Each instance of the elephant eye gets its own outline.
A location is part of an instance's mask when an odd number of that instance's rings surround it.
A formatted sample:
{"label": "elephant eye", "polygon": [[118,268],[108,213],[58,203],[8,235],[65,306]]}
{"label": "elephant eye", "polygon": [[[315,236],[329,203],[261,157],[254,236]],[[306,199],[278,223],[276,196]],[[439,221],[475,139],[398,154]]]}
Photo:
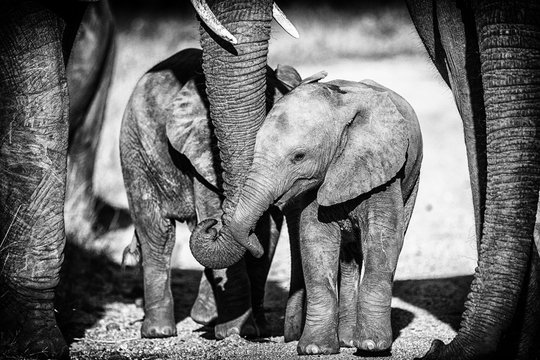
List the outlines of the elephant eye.
{"label": "elephant eye", "polygon": [[301,152],[297,153],[296,153],[293,158],[293,162],[297,163],[298,162],[302,161],[305,157],[305,153]]}

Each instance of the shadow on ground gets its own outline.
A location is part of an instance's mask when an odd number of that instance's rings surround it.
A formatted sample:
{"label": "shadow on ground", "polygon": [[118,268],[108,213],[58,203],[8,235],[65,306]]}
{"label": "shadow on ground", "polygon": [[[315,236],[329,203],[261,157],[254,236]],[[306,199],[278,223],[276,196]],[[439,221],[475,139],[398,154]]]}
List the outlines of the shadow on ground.
{"label": "shadow on ground", "polygon": [[67,341],[71,342],[75,339],[84,337],[85,330],[91,327],[103,317],[106,305],[114,302],[133,303],[143,296],[142,275],[136,268],[130,267],[122,271],[121,266],[116,263],[104,252],[85,248],[67,241],[64,256],[64,264],[61,271],[61,279],[56,294],[57,321]]}
{"label": "shadow on ground", "polygon": [[[142,306],[143,302],[143,289],[142,270],[138,266],[122,268],[107,255],[105,251],[99,252],[68,242],[65,249],[65,259],[61,274],[61,281],[57,290],[56,308],[59,325],[66,339],[70,343],[85,336],[85,330],[94,326],[98,321],[104,317],[107,305],[117,302]],[[198,270],[173,269],[171,281],[174,304],[175,319],[177,323],[190,316],[190,311],[196,297],[202,272]],[[279,336],[283,334],[283,325],[284,311],[288,293],[277,282],[269,281],[266,290],[269,294],[266,309],[268,319],[271,325],[270,330],[270,336]],[[214,331],[212,326],[201,326],[201,330],[206,338],[213,338]]]}
{"label": "shadow on ground", "polygon": [[[137,267],[128,267],[123,271],[119,265],[110,259],[108,255],[85,249],[68,243],[65,250],[65,262],[62,271],[61,283],[57,291],[57,302],[58,318],[61,329],[69,342],[84,336],[85,330],[91,327],[103,317],[106,305],[114,302],[142,304],[143,292],[142,273]],[[458,276],[450,278],[396,281],[394,285],[394,296],[425,310],[457,330],[464,309],[463,305],[473,276]],[[175,320],[179,322],[188,317],[197,294],[198,286],[202,273],[198,270],[184,270],[174,269],[172,276],[172,288],[175,304]],[[270,336],[281,336],[283,332],[284,311],[287,299],[287,292],[278,282],[270,281],[267,285],[266,315],[271,325]],[[408,311],[398,308],[392,308],[392,321],[394,340],[413,319],[414,315]],[[206,338],[213,338],[213,328],[208,326],[200,328]]]}
{"label": "shadow on ground", "polygon": [[396,281],[394,284],[393,295],[410,304],[426,310],[443,322],[451,326],[454,330],[458,331],[462,314],[464,310],[464,305],[473,277],[471,274],[466,276],[460,276],[434,279],[412,280],[408,280]]}

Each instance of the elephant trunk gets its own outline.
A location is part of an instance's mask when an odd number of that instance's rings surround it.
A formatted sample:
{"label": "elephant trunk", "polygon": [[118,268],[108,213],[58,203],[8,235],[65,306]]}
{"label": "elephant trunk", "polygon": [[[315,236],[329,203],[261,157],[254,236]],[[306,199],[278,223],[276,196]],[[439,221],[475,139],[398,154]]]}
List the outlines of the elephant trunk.
{"label": "elephant trunk", "polygon": [[259,174],[254,176],[249,176],[245,183],[240,196],[234,213],[231,220],[230,227],[232,235],[236,241],[255,251],[262,250],[261,246],[254,234],[250,234],[263,214],[274,201],[275,195],[272,184],[268,181],[261,181],[257,179],[268,179],[268,177],[261,177]]}
{"label": "elephant trunk", "polygon": [[533,233],[537,207],[540,178],[540,154],[539,150],[540,118],[540,88],[539,84],[540,70],[538,63],[530,60],[540,57],[540,31],[538,24],[540,9],[521,11],[524,7],[502,1],[484,7],[480,4],[476,11],[482,78],[486,108],[487,162],[487,186],[483,233],[480,244],[478,265],[467,302],[461,329],[451,346],[468,349],[472,353],[480,354],[501,351],[515,354],[516,348],[497,349],[501,339],[512,334],[518,304],[526,293],[526,276],[530,269]]}
{"label": "elephant trunk", "polygon": [[198,225],[191,236],[191,247],[195,258],[203,265],[209,267],[223,267],[231,265],[243,256],[245,248],[232,239],[229,223],[236,206],[238,195],[252,161],[255,136],[266,115],[266,67],[272,10],[272,1],[236,1],[228,0],[209,3],[210,7],[219,20],[237,39],[238,44],[233,46],[208,31],[205,25],[201,25],[201,42],[203,50],[203,68],[206,78],[206,89],[210,105],[210,113],[215,129],[223,169],[222,182],[225,195],[222,220],[223,226],[219,233],[208,230],[215,222],[205,222]]}

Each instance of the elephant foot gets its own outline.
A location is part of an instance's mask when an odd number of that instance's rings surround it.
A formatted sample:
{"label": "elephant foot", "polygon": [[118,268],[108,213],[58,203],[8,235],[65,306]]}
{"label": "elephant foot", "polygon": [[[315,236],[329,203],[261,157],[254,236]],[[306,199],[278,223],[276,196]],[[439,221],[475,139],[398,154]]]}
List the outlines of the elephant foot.
{"label": "elephant foot", "polygon": [[190,315],[193,320],[198,323],[202,325],[208,325],[215,321],[218,315],[216,303],[212,288],[205,275],[203,274],[201,280],[197,297],[192,307]]}
{"label": "elephant foot", "polygon": [[340,345],[341,347],[345,347],[350,348],[355,347],[355,339],[354,335],[355,331],[355,326],[350,326],[342,327],[340,322],[339,332],[338,336]]}
{"label": "elephant foot", "polygon": [[56,323],[52,308],[49,310],[35,310],[29,311],[23,315],[21,313],[17,313],[23,321],[19,322],[22,326],[16,335],[16,342],[18,351],[26,356],[44,359],[69,359],[69,349]]}
{"label": "elephant foot", "polygon": [[391,346],[392,342],[392,334],[390,322],[380,321],[382,322],[371,322],[369,327],[360,325],[359,334],[355,338],[353,342],[354,346],[361,350],[372,352],[380,352],[388,350]]}
{"label": "elephant foot", "polygon": [[145,318],[142,325],[141,330],[141,336],[144,338],[160,338],[176,336],[177,335],[176,326],[173,313],[170,310],[154,309],[152,310],[146,310]]}
{"label": "elephant foot", "polygon": [[24,329],[19,335],[17,341],[20,352],[32,357],[36,357],[42,359],[69,359],[69,349],[59,329],[56,325],[53,327],[35,329]]}
{"label": "elephant foot", "polygon": [[340,347],[337,335],[336,333],[330,334],[327,330],[326,332],[322,331],[317,332],[315,331],[306,333],[304,329],[304,333],[300,339],[297,347],[297,351],[299,355],[323,355],[334,354],[339,353]]}
{"label": "elephant foot", "polygon": [[361,350],[369,352],[380,352],[389,350],[392,344],[391,312],[391,308],[389,305],[384,307],[366,306],[374,304],[370,302],[366,302],[365,309],[359,310],[357,324],[357,330],[354,342],[354,346]]}
{"label": "elephant foot", "polygon": [[222,323],[218,323],[215,327],[215,337],[218,339],[222,339],[236,334],[245,337],[253,338],[260,337],[260,332],[256,323],[253,316],[251,309],[240,316],[232,320]]}

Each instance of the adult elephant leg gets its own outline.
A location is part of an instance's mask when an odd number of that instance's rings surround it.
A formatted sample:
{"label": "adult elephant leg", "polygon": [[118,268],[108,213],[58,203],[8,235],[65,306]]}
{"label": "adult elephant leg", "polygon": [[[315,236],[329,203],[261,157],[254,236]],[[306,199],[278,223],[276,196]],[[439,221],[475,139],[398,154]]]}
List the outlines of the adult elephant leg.
{"label": "adult elephant leg", "polygon": [[[104,117],[105,105],[111,80],[114,60],[114,36],[112,15],[105,0],[97,3],[89,4],[82,19],[69,60],[67,68],[68,84],[70,95],[70,125],[68,167],[68,184],[66,196],[66,225],[68,234],[77,241],[83,243],[89,236],[107,226],[115,212],[95,196],[92,181],[94,171],[96,152]],[[99,214],[109,217],[108,219],[98,218]]]}
{"label": "adult elephant leg", "polygon": [[506,341],[516,319],[517,308],[527,286],[526,275],[530,270],[534,221],[537,209],[540,159],[539,137],[540,109],[536,105],[540,100],[540,69],[537,61],[530,61],[540,57],[540,26],[537,20],[540,15],[540,9],[525,2],[510,3],[493,1],[488,3],[478,2],[473,9],[478,36],[486,118],[487,185],[483,232],[479,252],[479,260],[458,335],[448,346],[442,346],[440,342],[435,342],[426,358],[461,358],[472,359],[496,354],[503,358],[515,358],[518,350]]}
{"label": "adult elephant leg", "polygon": [[54,312],[54,290],[58,282],[65,241],[63,210],[65,193],[68,134],[68,94],[62,43],[64,23],[56,14],[32,2],[10,2],[0,4],[0,219],[0,261],[2,268],[0,275],[0,317],[3,321],[1,330],[15,335],[19,350],[33,355],[42,354],[48,357],[58,357],[67,354],[68,349],[56,323]]}
{"label": "adult elephant leg", "polygon": [[407,3],[411,17],[431,59],[439,72],[452,91],[463,123],[474,209],[477,241],[479,245],[482,234],[483,218],[485,206],[486,186],[486,153],[485,112],[484,108],[482,80],[480,76],[480,60],[478,56],[478,44],[475,24],[473,14],[458,6],[458,2],[452,1],[408,0]]}

